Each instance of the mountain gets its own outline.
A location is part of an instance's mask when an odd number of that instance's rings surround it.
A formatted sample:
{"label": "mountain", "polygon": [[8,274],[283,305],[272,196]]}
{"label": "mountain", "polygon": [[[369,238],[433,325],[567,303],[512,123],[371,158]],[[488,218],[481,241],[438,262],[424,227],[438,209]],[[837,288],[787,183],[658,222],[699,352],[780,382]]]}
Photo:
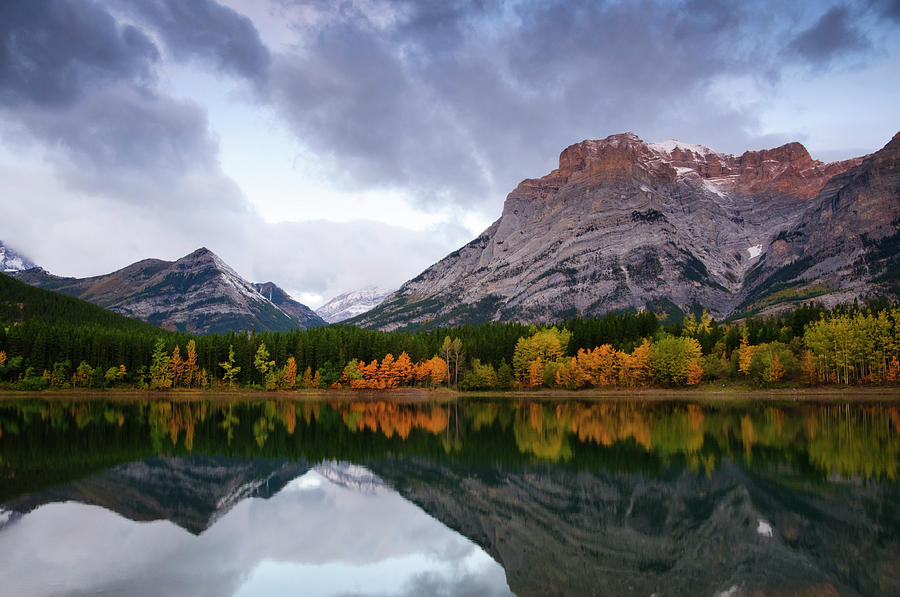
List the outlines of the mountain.
{"label": "mountain", "polygon": [[381,303],[392,291],[383,289],[375,286],[371,286],[359,290],[347,292],[336,296],[317,309],[315,313],[329,323],[336,323],[362,314],[369,311]]}
{"label": "mountain", "polygon": [[819,296],[826,302],[893,292],[890,283],[897,280],[897,235],[900,210],[897,157],[898,137],[872,156],[831,163],[816,161],[799,142],[735,156],[675,141],[648,144],[630,132],[575,144],[561,152],[558,169],[539,179],[526,179],[507,196],[501,217],[475,239],[409,281],[370,312],[352,320],[359,325],[389,329],[412,325],[433,325],[494,320],[551,321],[578,314],[599,315],[612,310],[641,309],[670,312],[704,306],[720,317]]}
{"label": "mountain", "polygon": [[6,272],[6,273],[24,270],[36,267],[31,261],[10,247],[7,246],[0,240],[0,272]]}
{"label": "mountain", "polygon": [[[143,260],[109,274],[81,279],[54,276],[39,268],[18,272],[14,276],[28,284],[86,300],[118,313],[166,328],[195,333],[209,333],[249,329],[283,331],[311,325],[325,325],[313,313],[300,320],[262,295],[256,286],[240,277],[235,271],[210,250],[203,248],[173,262],[151,259]],[[294,302],[282,291],[272,284],[269,292],[277,300]],[[298,303],[288,309],[308,309]]]}
{"label": "mountain", "polygon": [[282,289],[272,282],[254,283],[253,285],[260,294],[299,323],[300,327],[306,328],[317,326],[326,325],[326,321],[314,311],[305,305],[296,301]]}

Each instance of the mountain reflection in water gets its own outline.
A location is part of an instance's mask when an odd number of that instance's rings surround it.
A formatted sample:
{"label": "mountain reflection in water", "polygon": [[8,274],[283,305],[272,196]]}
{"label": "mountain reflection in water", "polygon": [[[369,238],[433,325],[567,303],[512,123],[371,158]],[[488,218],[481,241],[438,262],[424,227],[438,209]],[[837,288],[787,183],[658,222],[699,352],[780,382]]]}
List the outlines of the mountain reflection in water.
{"label": "mountain reflection in water", "polygon": [[380,400],[313,402],[271,401],[242,402],[218,397],[197,402],[24,400],[0,402],[0,551],[0,586],[17,588],[13,594],[300,594],[587,595],[900,595],[900,409],[890,403],[735,403],[530,401],[475,399],[438,403],[408,403]]}

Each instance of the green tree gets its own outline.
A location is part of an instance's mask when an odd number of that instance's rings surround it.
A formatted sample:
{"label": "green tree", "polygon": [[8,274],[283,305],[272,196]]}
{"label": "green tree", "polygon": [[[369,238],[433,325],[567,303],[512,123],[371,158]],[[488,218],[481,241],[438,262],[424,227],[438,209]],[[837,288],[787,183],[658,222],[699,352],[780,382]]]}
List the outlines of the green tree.
{"label": "green tree", "polygon": [[664,385],[682,385],[687,383],[689,370],[692,362],[699,362],[701,355],[701,348],[699,342],[694,338],[684,336],[680,337],[664,334],[655,342],[651,345],[650,354],[650,370],[654,382]]}
{"label": "green tree", "polygon": [[513,370],[518,380],[523,383],[528,380],[532,369],[532,363],[536,363],[536,368],[542,376],[546,364],[561,359],[565,354],[570,340],[572,336],[570,332],[564,328],[559,330],[555,326],[547,329],[536,330],[531,336],[521,338],[517,341],[513,356]]}
{"label": "green tree", "polygon": [[223,379],[229,384],[229,387],[233,388],[235,379],[237,375],[240,371],[241,367],[235,365],[235,355],[233,345],[229,345],[229,355],[227,361],[219,363],[219,365],[224,371]]}
{"label": "green tree", "polygon": [[156,341],[151,358],[151,364],[149,372],[150,379],[149,382],[150,389],[165,389],[171,386],[172,381],[168,374],[169,366],[169,357],[165,347],[165,341],[162,337]]}

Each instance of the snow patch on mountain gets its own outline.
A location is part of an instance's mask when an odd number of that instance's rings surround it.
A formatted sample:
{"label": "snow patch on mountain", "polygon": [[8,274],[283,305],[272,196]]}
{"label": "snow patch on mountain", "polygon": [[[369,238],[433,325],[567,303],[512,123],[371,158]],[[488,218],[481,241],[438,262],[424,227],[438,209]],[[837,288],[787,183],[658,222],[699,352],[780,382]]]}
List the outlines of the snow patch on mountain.
{"label": "snow patch on mountain", "polygon": [[690,151],[700,155],[720,155],[720,153],[708,147],[700,145],[685,143],[672,139],[666,141],[649,143],[647,144],[650,149],[658,153],[669,155],[677,148],[683,151]]}
{"label": "snow patch on mountain", "polygon": [[329,323],[337,323],[369,311],[381,303],[393,291],[375,286],[372,286],[341,294],[331,299],[314,312]]}

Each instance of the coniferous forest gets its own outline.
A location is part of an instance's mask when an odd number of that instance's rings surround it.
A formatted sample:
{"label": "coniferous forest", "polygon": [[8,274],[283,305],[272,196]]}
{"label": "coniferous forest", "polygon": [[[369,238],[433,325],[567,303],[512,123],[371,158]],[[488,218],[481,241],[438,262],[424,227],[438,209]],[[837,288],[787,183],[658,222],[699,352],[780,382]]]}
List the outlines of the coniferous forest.
{"label": "coniferous forest", "polygon": [[672,387],[733,380],[757,387],[785,384],[891,384],[900,379],[900,306],[881,303],[827,309],[817,304],[805,305],[775,317],[751,318],[738,322],[718,322],[702,311],[677,321],[652,313],[611,313],[601,318],[576,318],[543,326],[497,323],[413,331],[380,332],[343,324],[285,332],[233,332],[225,334],[198,335],[169,331],[107,311],[90,303],[32,287],[0,275],[0,382],[4,387],[24,390],[129,387],[142,389],[255,387],[268,390],[327,388],[374,389],[447,386],[465,390],[556,388]]}

